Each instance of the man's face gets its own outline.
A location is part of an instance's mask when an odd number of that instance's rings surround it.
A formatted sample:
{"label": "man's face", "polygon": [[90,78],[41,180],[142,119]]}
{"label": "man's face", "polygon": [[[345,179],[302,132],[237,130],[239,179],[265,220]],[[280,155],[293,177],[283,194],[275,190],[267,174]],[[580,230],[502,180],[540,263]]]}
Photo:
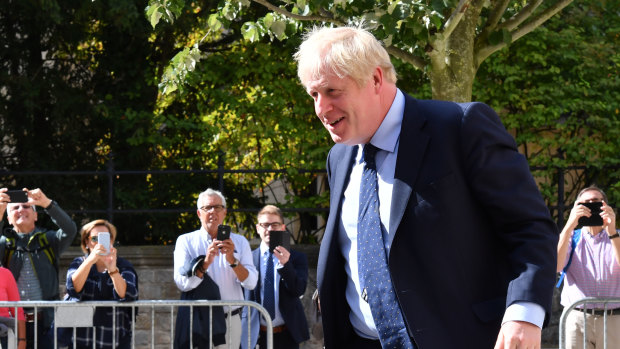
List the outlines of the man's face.
{"label": "man's face", "polygon": [[306,90],[313,99],[316,114],[330,134],[334,142],[348,145],[363,144],[368,143],[379,126],[385,115],[381,114],[376,76],[369,79],[361,89],[351,77],[340,78],[332,73],[314,80],[306,81]]}
{"label": "man's face", "polygon": [[580,197],[578,198],[577,202],[582,203],[598,202],[602,202],[603,200],[603,196],[599,191],[595,190],[589,190],[583,193],[582,193]]}
{"label": "man's face", "polygon": [[262,241],[267,245],[269,245],[270,235],[270,231],[275,231],[282,230],[284,224],[283,224],[282,220],[279,215],[275,214],[268,213],[258,216],[258,222],[256,225],[256,229],[260,236]]}
{"label": "man's face", "polygon": [[32,205],[25,203],[9,203],[7,206],[7,217],[8,221],[14,228],[16,232],[21,233],[28,233],[34,230],[37,219],[37,214]]}
{"label": "man's face", "polygon": [[207,196],[201,203],[201,208],[197,209],[197,213],[202,225],[213,238],[217,235],[217,228],[224,220],[227,211],[225,207],[223,207],[221,198],[216,195]]}

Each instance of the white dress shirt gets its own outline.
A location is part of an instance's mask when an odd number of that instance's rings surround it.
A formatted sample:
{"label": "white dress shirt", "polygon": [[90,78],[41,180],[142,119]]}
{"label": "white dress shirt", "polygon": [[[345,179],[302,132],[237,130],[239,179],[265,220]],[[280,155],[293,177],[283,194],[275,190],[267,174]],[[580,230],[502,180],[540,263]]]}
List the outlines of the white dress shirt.
{"label": "white dress shirt", "polygon": [[[235,246],[234,256],[248,271],[248,276],[243,282],[239,281],[233,269],[226,259],[224,253],[215,257],[213,262],[206,271],[209,277],[218,285],[220,293],[221,300],[244,300],[244,294],[241,286],[249,290],[254,289],[257,283],[257,271],[253,263],[251,249],[249,243],[246,238],[238,234],[232,233],[230,237]],[[191,290],[197,287],[203,280],[196,276],[187,277],[181,274],[186,263],[201,255],[206,255],[208,247],[213,240],[203,226],[201,229],[179,236],[176,243],[174,253],[174,279],[177,286],[183,292]],[[228,311],[228,307],[224,307],[224,311]]]}

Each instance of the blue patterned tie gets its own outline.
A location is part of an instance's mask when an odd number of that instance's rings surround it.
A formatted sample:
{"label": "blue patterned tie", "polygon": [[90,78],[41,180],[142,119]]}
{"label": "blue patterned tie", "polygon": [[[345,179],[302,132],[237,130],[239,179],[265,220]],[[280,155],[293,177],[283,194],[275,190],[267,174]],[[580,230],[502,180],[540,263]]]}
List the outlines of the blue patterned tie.
{"label": "blue patterned tie", "polygon": [[266,270],[264,278],[264,288],[263,286],[264,294],[263,305],[270,315],[272,320],[275,318],[275,305],[274,282],[274,267],[273,262],[272,253],[266,251]]}
{"label": "blue patterned tie", "polygon": [[365,144],[363,158],[366,164],[363,171],[360,189],[358,221],[358,230],[357,241],[359,276],[363,291],[362,296],[369,304],[382,347],[395,349],[414,348],[413,344],[408,334],[400,308],[397,301],[388,268],[379,211],[379,200],[375,156],[378,149],[370,144]]}

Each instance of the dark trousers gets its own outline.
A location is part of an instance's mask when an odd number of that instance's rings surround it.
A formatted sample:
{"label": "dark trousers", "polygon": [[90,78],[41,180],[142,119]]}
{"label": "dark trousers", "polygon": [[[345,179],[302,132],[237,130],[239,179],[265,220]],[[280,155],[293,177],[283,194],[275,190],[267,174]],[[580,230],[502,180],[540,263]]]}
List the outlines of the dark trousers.
{"label": "dark trousers", "polygon": [[[37,321],[37,349],[53,349],[53,331],[49,330],[54,326],[49,327],[45,327],[43,321]],[[34,349],[35,345],[34,344],[35,333],[34,322],[27,322],[26,327],[27,349]]]}
{"label": "dark trousers", "polygon": [[354,333],[351,339],[351,344],[350,348],[361,349],[381,349],[382,347],[379,340],[373,340],[361,337]]}
{"label": "dark trousers", "polygon": [[[299,346],[290,334],[286,329],[281,332],[273,334],[273,349],[298,349]],[[260,331],[258,341],[259,348],[262,349],[267,348],[267,339],[266,332]]]}

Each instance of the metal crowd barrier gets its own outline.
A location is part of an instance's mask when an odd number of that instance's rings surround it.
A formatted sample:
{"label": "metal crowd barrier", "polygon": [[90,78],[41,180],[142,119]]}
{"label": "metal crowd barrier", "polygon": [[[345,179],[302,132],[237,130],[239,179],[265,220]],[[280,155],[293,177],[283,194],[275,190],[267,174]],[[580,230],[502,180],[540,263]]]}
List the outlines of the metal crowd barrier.
{"label": "metal crowd barrier", "polygon": [[[34,309],[35,314],[45,308],[54,308],[54,348],[58,349],[58,333],[57,328],[73,328],[73,347],[76,345],[75,337],[76,329],[84,327],[93,327],[93,315],[96,308],[101,307],[113,308],[113,328],[116,332],[116,308],[127,307],[132,308],[132,315],[135,320],[132,323],[132,339],[131,348],[138,348],[173,348],[174,342],[176,314],[178,307],[189,307],[189,329],[193,328],[193,317],[194,307],[209,307],[210,322],[212,325],[213,307],[229,306],[236,307],[242,306],[247,312],[247,333],[250,334],[251,308],[256,308],[267,323],[267,349],[273,349],[273,334],[271,318],[266,310],[260,304],[249,301],[192,300],[141,300],[132,302],[102,301],[84,301],[80,302],[58,301],[22,301],[16,302],[0,301],[0,308],[27,308]],[[150,315],[150,339],[149,344],[136,343],[136,322],[139,322],[139,317],[145,318]],[[156,343],[156,335],[170,330],[170,341],[169,346]],[[160,327],[165,327],[163,323],[156,321],[156,317],[163,318],[162,313],[169,313],[169,330]],[[11,335],[17,337],[17,319],[11,319],[14,325],[9,327],[14,331]],[[17,349],[17,340],[9,338],[8,344],[10,349]],[[228,309],[226,319],[227,327],[230,328],[231,312]],[[37,331],[35,331],[35,337],[27,339],[34,342],[34,348],[37,349]],[[230,348],[231,338],[231,333],[227,330],[227,343],[229,343],[229,349],[240,349],[238,348]],[[189,331],[190,335],[190,348],[194,348],[193,339],[193,331]],[[247,340],[247,349],[251,344],[251,336],[240,340]],[[213,348],[211,327],[209,339],[210,343],[209,348]],[[34,321],[35,329],[39,324],[39,319],[35,316]],[[114,332],[112,337],[114,342],[116,337]],[[116,343],[111,344],[116,348]],[[138,317],[134,316],[138,311]]]}
{"label": "metal crowd barrier", "polygon": [[[560,318],[559,331],[559,349],[566,349],[566,344],[565,340],[566,334],[566,320],[570,312],[578,306],[583,305],[583,308],[587,308],[587,305],[592,303],[599,304],[603,304],[603,310],[613,309],[607,307],[611,303],[620,303],[620,298],[601,298],[589,297],[578,301],[565,308],[564,309]],[[608,349],[608,342],[607,338],[608,330],[608,314],[605,312],[603,316],[604,328],[603,327],[604,335],[603,334],[604,341],[604,345],[603,349]],[[583,339],[583,349],[587,348],[587,335],[588,325],[586,321],[586,313],[583,312],[584,329],[583,330],[584,334]],[[617,331],[619,329],[611,329]]]}

